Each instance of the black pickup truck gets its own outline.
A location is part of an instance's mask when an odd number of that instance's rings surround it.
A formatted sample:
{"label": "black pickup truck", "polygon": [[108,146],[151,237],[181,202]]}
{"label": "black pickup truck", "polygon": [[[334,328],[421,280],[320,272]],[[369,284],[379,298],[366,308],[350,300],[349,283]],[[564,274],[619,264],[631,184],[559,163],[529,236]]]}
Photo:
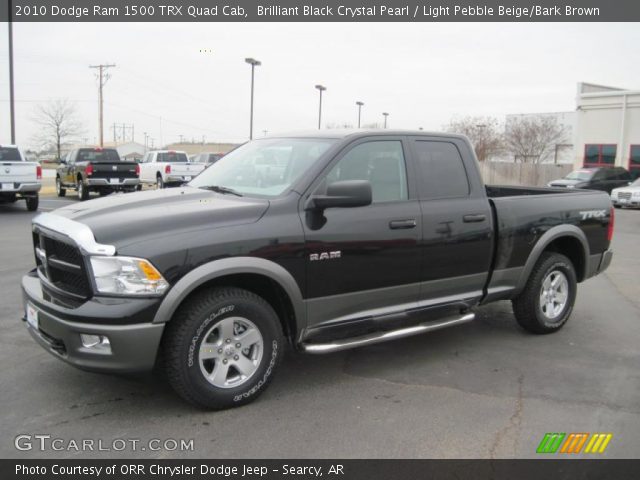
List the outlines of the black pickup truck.
{"label": "black pickup truck", "polygon": [[[55,356],[82,369],[117,372],[147,370],[162,364],[173,387],[185,399],[202,407],[218,409],[244,404],[256,398],[272,380],[286,343],[305,353],[329,353],[473,321],[476,306],[499,300],[512,300],[516,321],[526,330],[540,335],[557,331],[569,320],[577,294],[577,284],[607,269],[612,257],[613,209],[604,192],[559,189],[486,186],[481,181],[477,162],[468,140],[462,136],[388,130],[369,132],[332,131],[265,138],[247,143],[221,159],[185,186],[93,200],[79,209],[73,205],[40,215],[32,221],[36,268],[22,278],[26,324],[34,339]],[[274,154],[287,159],[283,174],[258,183],[245,170]]]}
{"label": "black pickup truck", "polygon": [[88,200],[91,191],[99,192],[101,196],[117,191],[132,192],[139,188],[139,180],[140,166],[135,162],[122,161],[116,149],[102,148],[80,148],[72,151],[61,161],[61,165],[57,168],[55,181],[57,196],[65,197],[67,189],[75,189],[80,200]]}

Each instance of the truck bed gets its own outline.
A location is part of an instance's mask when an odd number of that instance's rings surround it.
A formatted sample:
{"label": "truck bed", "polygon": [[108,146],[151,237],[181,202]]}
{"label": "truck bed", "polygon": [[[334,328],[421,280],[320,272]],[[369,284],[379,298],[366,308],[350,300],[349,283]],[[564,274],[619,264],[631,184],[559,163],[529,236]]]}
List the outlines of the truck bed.
{"label": "truck bed", "polygon": [[561,188],[537,187],[525,187],[505,185],[486,185],[485,187],[488,198],[510,197],[521,196],[543,195],[556,194],[567,194],[576,193],[574,194],[588,193],[588,190],[581,190]]}

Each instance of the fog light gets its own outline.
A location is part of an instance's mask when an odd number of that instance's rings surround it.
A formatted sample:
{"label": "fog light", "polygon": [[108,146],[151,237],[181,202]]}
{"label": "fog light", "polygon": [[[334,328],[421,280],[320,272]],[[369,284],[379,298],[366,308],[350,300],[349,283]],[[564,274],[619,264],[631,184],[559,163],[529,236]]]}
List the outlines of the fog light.
{"label": "fog light", "polygon": [[107,352],[110,353],[111,349],[110,342],[107,336],[90,334],[80,334],[81,340],[83,347],[91,349],[95,351]]}

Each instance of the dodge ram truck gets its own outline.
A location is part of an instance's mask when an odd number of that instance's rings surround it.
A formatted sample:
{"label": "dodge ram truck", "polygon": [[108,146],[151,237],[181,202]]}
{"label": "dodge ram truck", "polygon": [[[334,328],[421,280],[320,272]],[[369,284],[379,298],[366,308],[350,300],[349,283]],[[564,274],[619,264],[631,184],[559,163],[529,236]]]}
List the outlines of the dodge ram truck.
{"label": "dodge ram truck", "polygon": [[[569,319],[577,296],[577,285],[610,266],[614,215],[607,193],[564,189],[484,186],[470,142],[464,136],[406,131],[333,131],[265,137],[238,147],[181,188],[145,191],[128,195],[91,200],[81,208],[71,205],[35,217],[32,226],[35,268],[22,278],[26,329],[42,347],[60,359],[82,369],[107,372],[130,372],[162,367],[175,391],[186,400],[204,408],[219,409],[245,404],[256,398],[270,383],[288,345],[301,352],[317,354],[334,352],[471,322],[475,307],[499,300],[511,300],[516,321],[525,331],[544,335],[561,329]],[[276,154],[287,159],[282,175],[251,182],[257,175],[238,175],[257,158]]]}
{"label": "dodge ram truck", "polygon": [[157,189],[162,189],[169,186],[179,186],[190,181],[202,171],[203,171],[206,165],[204,163],[190,162],[186,153],[181,151],[161,150],[148,152],[143,158],[141,162],[141,173],[140,178],[143,183],[150,185],[155,185]]}
{"label": "dodge ram truck", "polygon": [[33,211],[38,210],[39,198],[39,193],[41,189],[42,173],[42,169],[40,164],[36,162],[28,162],[18,147],[14,145],[0,145],[0,203],[13,203],[20,199],[24,199],[28,210]]}
{"label": "dodge ram truck", "polygon": [[98,192],[101,196],[109,194],[115,191],[132,192],[138,189],[140,168],[136,162],[122,161],[116,149],[97,148],[81,148],[72,151],[61,161],[61,165],[57,169],[55,182],[57,195],[61,198],[65,196],[68,189],[76,190],[80,201],[88,200],[91,191]]}

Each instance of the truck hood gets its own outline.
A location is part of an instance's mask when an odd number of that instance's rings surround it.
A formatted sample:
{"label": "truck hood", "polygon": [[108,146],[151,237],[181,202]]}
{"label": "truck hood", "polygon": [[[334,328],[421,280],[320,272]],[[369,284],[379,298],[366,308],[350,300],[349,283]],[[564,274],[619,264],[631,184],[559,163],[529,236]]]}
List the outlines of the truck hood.
{"label": "truck hood", "polygon": [[156,239],[176,233],[184,233],[189,231],[252,223],[258,220],[268,208],[269,204],[268,200],[219,194],[193,187],[186,187],[112,195],[107,197],[74,204],[55,210],[54,214],[65,217],[84,224],[90,227],[97,242],[120,247],[151,238]]}

